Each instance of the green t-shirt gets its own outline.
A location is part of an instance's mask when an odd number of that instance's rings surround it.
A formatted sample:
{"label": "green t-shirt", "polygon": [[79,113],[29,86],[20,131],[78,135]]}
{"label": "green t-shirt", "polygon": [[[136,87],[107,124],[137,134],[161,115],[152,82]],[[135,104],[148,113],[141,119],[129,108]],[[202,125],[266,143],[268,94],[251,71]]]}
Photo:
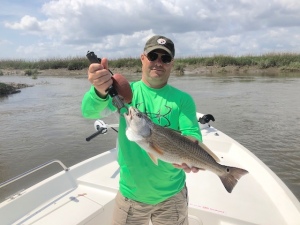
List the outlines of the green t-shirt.
{"label": "green t-shirt", "polygon": [[[126,123],[124,117],[120,115],[118,139],[118,160],[120,167],[120,191],[124,197],[148,204],[156,204],[165,200],[181,191],[185,184],[185,172],[181,169],[177,169],[171,164],[159,160],[157,165],[154,164],[146,152],[139,147],[136,143],[128,140],[125,134],[126,130]],[[191,136],[202,142],[202,137],[199,128],[196,116],[196,109],[195,104],[190,95],[167,84],[167,85],[160,89],[154,89],[147,86],[141,81],[131,83],[133,96],[131,105],[148,115],[151,120],[156,124],[178,130],[185,136]],[[82,112],[85,117],[92,118],[104,117],[110,111],[114,111],[115,107],[112,105],[111,98],[102,99],[97,96],[93,87],[84,96],[82,104]]]}

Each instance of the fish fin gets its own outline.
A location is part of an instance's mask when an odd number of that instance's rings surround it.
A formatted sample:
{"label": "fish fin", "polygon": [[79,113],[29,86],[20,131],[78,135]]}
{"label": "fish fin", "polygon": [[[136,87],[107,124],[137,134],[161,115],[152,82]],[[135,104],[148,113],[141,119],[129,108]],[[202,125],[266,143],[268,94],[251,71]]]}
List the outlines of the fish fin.
{"label": "fish fin", "polygon": [[157,157],[156,157],[152,154],[148,152],[148,155],[154,164],[158,165],[158,161]]}
{"label": "fish fin", "polygon": [[[154,142],[150,142],[149,145],[150,148],[157,153],[161,155],[163,154],[163,151],[157,146],[152,143]],[[150,157],[154,164],[158,165],[158,161],[157,157],[153,154],[149,152],[148,153],[149,157]]]}
{"label": "fish fin", "polygon": [[198,142],[198,145],[203,149],[210,155],[213,157],[216,162],[220,162],[220,159],[214,154],[216,153],[211,152],[213,151],[209,149],[204,143],[200,142]]}
{"label": "fish fin", "polygon": [[232,167],[227,167],[227,173],[223,174],[225,175],[220,175],[219,177],[221,180],[226,190],[230,193],[231,193],[238,181],[241,177],[248,173],[248,171],[240,168]]}
{"label": "fish fin", "polygon": [[153,150],[158,153],[158,154],[163,155],[164,151],[163,153],[163,150],[160,149],[159,146],[156,145],[152,142],[150,142],[149,145],[152,149]]}

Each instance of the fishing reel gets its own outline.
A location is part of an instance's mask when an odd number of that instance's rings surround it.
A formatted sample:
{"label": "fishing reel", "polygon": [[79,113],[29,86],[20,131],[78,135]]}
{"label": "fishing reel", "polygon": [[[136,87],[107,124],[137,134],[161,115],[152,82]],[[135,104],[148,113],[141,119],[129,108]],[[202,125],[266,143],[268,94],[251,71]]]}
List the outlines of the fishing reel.
{"label": "fishing reel", "polygon": [[85,139],[87,140],[85,141],[89,141],[94,138],[100,134],[106,134],[107,132],[107,124],[105,124],[105,122],[101,120],[96,120],[94,123],[94,127],[96,131],[96,132],[91,135]]}
{"label": "fishing reel", "polygon": [[116,132],[118,133],[118,131],[119,130],[115,129],[119,127],[119,124],[111,124],[109,125],[107,124],[103,121],[99,119],[94,122],[94,129],[97,131],[88,137],[86,139],[87,142],[94,138],[100,134],[106,134],[108,132],[108,128],[110,128]]}

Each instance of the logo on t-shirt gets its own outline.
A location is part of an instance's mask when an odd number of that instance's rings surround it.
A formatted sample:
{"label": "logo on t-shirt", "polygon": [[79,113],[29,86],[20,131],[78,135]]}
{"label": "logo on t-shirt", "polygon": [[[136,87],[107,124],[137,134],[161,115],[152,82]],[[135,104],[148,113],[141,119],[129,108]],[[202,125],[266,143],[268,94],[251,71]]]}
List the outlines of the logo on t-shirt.
{"label": "logo on t-shirt", "polygon": [[169,119],[168,120],[170,112],[171,114],[172,108],[168,106],[166,106],[166,105],[155,112],[149,112],[146,108],[144,104],[145,103],[137,103],[135,107],[140,110],[140,111],[145,113],[155,124],[159,124],[161,126],[166,127],[170,127],[171,123]]}

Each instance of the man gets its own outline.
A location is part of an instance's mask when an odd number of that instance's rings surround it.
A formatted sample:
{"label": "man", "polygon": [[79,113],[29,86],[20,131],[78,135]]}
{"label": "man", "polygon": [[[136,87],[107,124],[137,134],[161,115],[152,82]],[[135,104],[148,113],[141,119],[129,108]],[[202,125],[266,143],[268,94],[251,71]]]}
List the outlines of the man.
{"label": "man", "polygon": [[[134,225],[148,225],[150,219],[154,225],[163,224],[163,225],[188,224],[188,219],[187,215],[188,203],[187,190],[185,184],[185,172],[198,172],[197,168],[189,168],[186,164],[180,165],[175,165],[161,161],[156,165],[152,162],[147,153],[143,150],[134,142],[129,141],[125,135],[126,123],[124,117],[120,116],[118,139],[119,143],[118,148],[118,160],[120,167],[120,174],[119,191],[116,197],[116,201],[113,219],[113,224],[123,225],[127,224]],[[163,36],[155,35],[147,41],[143,52],[140,57],[142,64],[142,80],[130,84],[133,93],[133,97],[131,105],[137,108],[142,112],[146,113],[153,122],[162,126],[180,131],[183,135],[192,137],[202,142],[202,138],[196,118],[196,109],[195,104],[190,95],[169,85],[168,81],[174,62],[175,49],[174,44],[171,40]],[[105,116],[110,111],[117,110],[112,104],[112,99],[107,95],[106,90],[113,83],[108,68],[107,59],[104,58],[100,64],[91,64],[88,71],[88,79],[92,85],[91,89],[85,94],[82,104],[82,111],[84,116],[90,118],[97,118]]]}

